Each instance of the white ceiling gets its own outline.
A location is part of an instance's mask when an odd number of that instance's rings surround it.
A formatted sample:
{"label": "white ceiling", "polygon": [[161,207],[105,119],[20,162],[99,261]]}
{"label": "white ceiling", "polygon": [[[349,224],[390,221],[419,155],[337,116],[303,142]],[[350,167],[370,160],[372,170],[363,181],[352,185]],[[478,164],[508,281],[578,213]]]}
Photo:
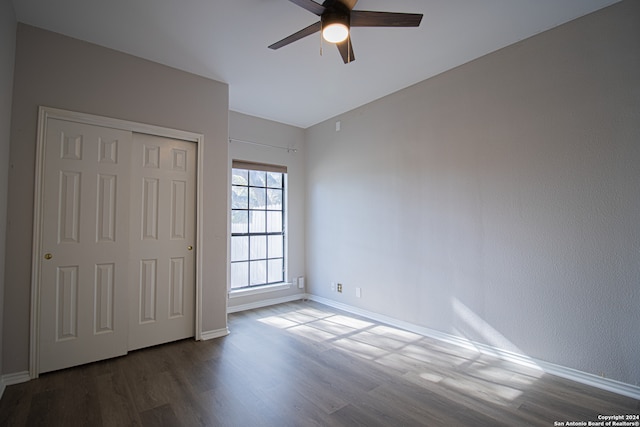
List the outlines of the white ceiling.
{"label": "white ceiling", "polygon": [[354,9],[399,12],[424,13],[420,28],[353,28],[352,39],[356,61],[345,66],[335,46],[324,44],[324,55],[320,56],[320,36],[313,35],[273,52],[267,46],[319,20],[315,15],[286,0],[13,0],[18,21],[118,50],[229,84],[231,110],[269,119],[305,128],[528,37],[614,3],[620,0],[360,0]]}

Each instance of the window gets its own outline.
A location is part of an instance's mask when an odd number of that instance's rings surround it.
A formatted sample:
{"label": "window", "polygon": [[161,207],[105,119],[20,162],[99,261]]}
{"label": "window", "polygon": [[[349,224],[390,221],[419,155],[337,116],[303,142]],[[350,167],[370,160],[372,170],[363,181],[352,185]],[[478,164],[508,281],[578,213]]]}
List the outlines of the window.
{"label": "window", "polygon": [[231,290],[284,282],[285,254],[285,195],[286,167],[256,164],[245,162],[234,161],[232,168],[231,239]]}

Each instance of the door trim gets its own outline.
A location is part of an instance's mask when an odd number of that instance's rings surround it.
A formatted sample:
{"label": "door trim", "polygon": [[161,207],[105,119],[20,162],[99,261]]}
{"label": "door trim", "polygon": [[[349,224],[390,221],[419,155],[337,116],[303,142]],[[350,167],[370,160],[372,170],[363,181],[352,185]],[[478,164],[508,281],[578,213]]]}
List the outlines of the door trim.
{"label": "door trim", "polygon": [[39,359],[40,276],[41,268],[43,213],[45,148],[46,140],[46,129],[48,119],[57,119],[145,134],[182,140],[196,143],[197,160],[196,195],[196,243],[195,248],[196,254],[195,287],[195,340],[202,340],[202,268],[203,254],[200,248],[203,240],[202,212],[203,190],[203,165],[204,135],[196,133],[118,119],[48,107],[39,106],[38,121],[34,191],[34,209],[31,280],[29,375],[31,379],[38,378],[40,370]]}

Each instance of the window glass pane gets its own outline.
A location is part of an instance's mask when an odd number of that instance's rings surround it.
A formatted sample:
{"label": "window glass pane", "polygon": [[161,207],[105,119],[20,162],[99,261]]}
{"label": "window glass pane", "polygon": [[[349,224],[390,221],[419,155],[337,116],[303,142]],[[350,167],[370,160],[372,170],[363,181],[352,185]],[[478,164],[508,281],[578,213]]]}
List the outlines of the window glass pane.
{"label": "window glass pane", "polygon": [[249,193],[249,208],[254,209],[265,209],[266,205],[266,189],[262,188],[250,188]]}
{"label": "window glass pane", "polygon": [[267,232],[282,232],[282,213],[279,211],[267,211]]}
{"label": "window glass pane", "polygon": [[272,172],[268,172],[267,175],[267,182],[266,186],[276,188],[282,188],[283,174],[281,173]]}
{"label": "window glass pane", "polygon": [[245,287],[249,285],[249,262],[242,262],[238,263],[231,263],[231,288],[240,288]]}
{"label": "window glass pane", "polygon": [[231,233],[248,233],[248,211],[232,211],[232,216]]}
{"label": "window glass pane", "polygon": [[266,284],[266,273],[267,261],[250,261],[250,285],[262,284]]}
{"label": "window glass pane", "polygon": [[283,257],[283,252],[284,254],[283,248],[284,244],[282,235],[269,235],[268,238],[268,253],[270,258],[276,258]]}
{"label": "window glass pane", "polygon": [[280,210],[282,209],[282,190],[272,189],[267,189],[267,209],[271,209]]}
{"label": "window glass pane", "polygon": [[239,169],[232,169],[232,184],[237,185],[248,185],[248,172],[247,170]]}
{"label": "window glass pane", "polygon": [[251,236],[250,247],[250,259],[252,260],[261,259],[265,259],[267,256],[267,236]]}
{"label": "window glass pane", "polygon": [[249,171],[249,185],[253,186],[264,187],[265,187],[266,183],[266,175],[267,173],[263,171]]}
{"label": "window glass pane", "polygon": [[237,209],[246,209],[248,206],[248,191],[247,187],[232,186],[232,208]]}
{"label": "window glass pane", "polygon": [[272,283],[285,281],[283,279],[283,259],[269,259],[268,262],[268,283]]}
{"label": "window glass pane", "polygon": [[249,211],[249,233],[264,233],[266,230],[266,211]]}
{"label": "window glass pane", "polygon": [[232,236],[231,241],[231,261],[243,261],[249,259],[249,236]]}

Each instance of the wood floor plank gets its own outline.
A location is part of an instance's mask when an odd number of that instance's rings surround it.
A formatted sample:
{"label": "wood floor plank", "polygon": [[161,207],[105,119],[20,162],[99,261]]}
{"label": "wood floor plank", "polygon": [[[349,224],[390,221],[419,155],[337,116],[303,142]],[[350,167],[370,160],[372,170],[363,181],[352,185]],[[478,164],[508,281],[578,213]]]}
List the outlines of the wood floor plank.
{"label": "wood floor plank", "polygon": [[535,425],[537,420],[530,417],[527,418],[517,411],[517,407],[508,401],[502,402],[491,401],[467,394],[440,382],[435,382],[424,378],[414,372],[410,372],[404,376],[405,379],[418,385],[423,388],[430,390],[454,402],[460,403],[471,411],[480,412],[495,420],[495,424],[499,424],[499,420],[509,417],[514,425]]}
{"label": "wood floor plank", "polygon": [[33,381],[27,383],[17,384],[6,388],[0,402],[0,426],[21,425],[26,425],[30,410],[33,393]]}
{"label": "wood floor plank", "polygon": [[[333,425],[363,427],[371,427],[387,425],[392,425],[387,423],[388,419],[379,418],[377,414],[373,413],[365,408],[362,408],[354,404],[349,404],[332,414],[331,418]],[[398,425],[402,425],[407,426],[407,423]]]}
{"label": "wood floor plank", "polygon": [[173,427],[186,426],[189,424],[185,424],[180,421],[169,404],[166,404],[144,411],[140,414],[142,421],[144,427]]}
{"label": "wood floor plank", "polygon": [[226,387],[216,387],[198,396],[198,400],[207,413],[211,420],[211,426],[231,426],[236,425],[257,426],[261,426],[278,425],[270,422],[278,418],[277,412],[263,402],[259,397],[259,390],[255,391],[245,386],[241,386],[231,383]]}
{"label": "wood floor plank", "polygon": [[60,402],[62,396],[58,393],[53,391],[45,391],[36,394],[32,397],[30,409],[27,420],[25,425],[34,426],[60,425],[61,420],[64,415]]}
{"label": "wood floor plank", "polygon": [[318,405],[316,401],[312,400],[305,395],[304,389],[300,389],[294,384],[295,380],[293,378],[291,384],[283,384],[269,390],[259,390],[257,393],[258,398],[276,414],[270,426],[277,426],[281,425],[294,427],[299,426],[306,426],[315,427],[331,425],[330,421],[331,417],[323,407],[323,404]]}
{"label": "wood floor plank", "polygon": [[133,426],[141,426],[142,422],[134,404],[130,390],[127,385],[126,380],[121,372],[99,375],[96,379],[96,386],[99,391],[98,398],[103,426],[108,427]]}
{"label": "wood floor plank", "polygon": [[168,391],[167,395],[174,413],[181,421],[185,425],[194,427],[201,426],[207,426],[212,425],[212,419],[204,406],[202,406],[197,398],[197,394],[192,387],[189,381],[177,371],[172,371],[168,373],[171,380],[171,386]]}
{"label": "wood floor plank", "polygon": [[7,387],[0,403],[0,425],[15,426],[181,426],[368,426],[552,426],[554,421],[597,421],[598,414],[636,414],[640,412],[640,401],[546,374],[533,366],[522,366],[480,353],[474,349],[458,346],[385,325],[313,302],[298,301],[229,315],[230,336],[203,342],[185,340],[133,352],[126,356],[42,375],[39,379]]}

